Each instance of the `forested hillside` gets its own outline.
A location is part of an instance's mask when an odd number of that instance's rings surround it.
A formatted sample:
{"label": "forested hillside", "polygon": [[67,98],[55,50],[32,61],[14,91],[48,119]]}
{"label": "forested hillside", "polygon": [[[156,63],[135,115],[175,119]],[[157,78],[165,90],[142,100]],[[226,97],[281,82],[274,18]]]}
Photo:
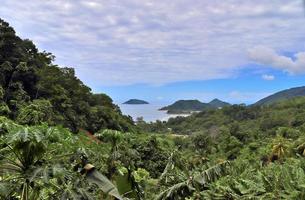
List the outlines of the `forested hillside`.
{"label": "forested hillside", "polygon": [[[169,132],[182,135],[190,135],[199,132],[204,132],[209,135],[215,136],[220,134],[222,126],[230,129],[239,139],[243,140],[242,136],[249,140],[251,135],[256,136],[258,134],[271,135],[275,135],[275,130],[280,126],[284,126],[295,127],[301,125],[305,122],[305,107],[303,106],[305,98],[303,97],[299,97],[263,107],[259,106],[247,106],[243,104],[228,106],[221,109],[204,111],[199,113],[195,113],[188,117],[169,118],[168,122],[144,123],[140,124],[145,131],[150,132]],[[247,133],[253,133],[250,135]]]}
{"label": "forested hillside", "polygon": [[53,64],[54,56],[45,52],[39,52],[31,41],[20,39],[6,22],[0,20],[0,55],[1,77],[0,97],[1,101],[0,134],[0,200],[56,200],[60,199],[77,200],[112,199],[157,200],[177,200],[181,199],[194,200],[204,199],[215,200],[265,199],[270,200],[284,199],[293,200],[305,199],[305,97],[300,97],[261,107],[238,105],[226,106],[221,109],[208,110],[185,117],[180,117],[164,122],[148,123],[141,121],[134,126],[130,118],[122,115],[118,107],[112,103],[111,98],[104,94],[94,94],[76,77],[73,68],[61,68]]}
{"label": "forested hillside", "polygon": [[260,107],[250,107],[243,105],[235,105],[216,110],[205,111],[186,117],[179,117],[171,119],[167,122],[146,123],[144,122],[138,124],[144,132],[157,133],[166,133],[173,136],[173,140],[176,146],[182,154],[181,156],[192,161],[191,166],[196,167],[195,171],[214,162],[218,162],[229,160],[231,165],[229,175],[222,178],[212,184],[202,188],[194,188],[193,199],[304,199],[305,189],[302,185],[305,181],[305,164],[304,160],[305,150],[305,97],[299,97],[268,106]]}
{"label": "forested hillside", "polygon": [[130,131],[133,127],[131,118],[123,116],[118,106],[114,105],[111,98],[104,94],[93,94],[90,88],[85,85],[75,76],[74,68],[60,67],[53,64],[55,58],[52,54],[45,52],[40,52],[30,40],[24,40],[16,36],[14,29],[6,22],[0,19],[0,96],[1,102],[0,113],[16,121],[21,124],[38,124],[42,121],[51,125],[60,124],[71,129],[74,133],[80,128],[95,132],[103,128],[109,128],[124,131]]}
{"label": "forested hillside", "polygon": [[280,101],[291,99],[296,97],[305,96],[305,87],[295,87],[297,88],[292,88],[278,92],[262,99],[255,103],[254,105],[259,106],[269,105]]}

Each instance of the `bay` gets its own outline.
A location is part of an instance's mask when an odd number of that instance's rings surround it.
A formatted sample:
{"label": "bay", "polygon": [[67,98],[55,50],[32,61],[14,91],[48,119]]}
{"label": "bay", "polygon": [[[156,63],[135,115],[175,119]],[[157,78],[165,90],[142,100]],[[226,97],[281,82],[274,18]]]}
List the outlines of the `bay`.
{"label": "bay", "polygon": [[136,121],[138,117],[143,117],[143,119],[147,122],[155,122],[156,120],[165,121],[172,117],[183,116],[189,116],[186,114],[167,114],[166,111],[160,111],[158,110],[166,105],[158,104],[141,104],[137,105],[131,104],[118,104],[121,110],[124,115],[128,115],[132,117],[134,121]]}

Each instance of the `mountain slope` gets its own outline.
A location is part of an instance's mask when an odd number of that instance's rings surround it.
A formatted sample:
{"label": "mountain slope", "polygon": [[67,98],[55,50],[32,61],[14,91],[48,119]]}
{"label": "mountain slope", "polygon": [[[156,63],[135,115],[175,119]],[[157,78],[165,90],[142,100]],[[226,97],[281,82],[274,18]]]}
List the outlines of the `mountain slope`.
{"label": "mountain slope", "polygon": [[177,101],[171,105],[162,108],[159,110],[167,110],[167,112],[171,114],[182,113],[190,113],[196,111],[201,111],[209,109],[215,109],[230,105],[231,104],[222,101],[218,99],[215,99],[208,103],[203,103],[198,100],[181,100]]}
{"label": "mountain slope", "polygon": [[215,99],[208,103],[210,107],[219,108],[226,107],[224,106],[229,106],[230,104],[226,102],[220,100],[216,98],[217,99]]}
{"label": "mountain slope", "polygon": [[267,97],[260,100],[253,105],[257,106],[261,106],[268,105],[281,101],[294,98],[296,97],[305,96],[305,86],[301,86],[303,87],[297,87],[281,91]]}
{"label": "mountain slope", "polygon": [[199,101],[200,100],[181,100],[177,101],[171,105],[162,108],[159,110],[165,110],[172,111],[176,110],[177,111],[196,111],[204,109],[206,107],[208,107],[208,105]]}

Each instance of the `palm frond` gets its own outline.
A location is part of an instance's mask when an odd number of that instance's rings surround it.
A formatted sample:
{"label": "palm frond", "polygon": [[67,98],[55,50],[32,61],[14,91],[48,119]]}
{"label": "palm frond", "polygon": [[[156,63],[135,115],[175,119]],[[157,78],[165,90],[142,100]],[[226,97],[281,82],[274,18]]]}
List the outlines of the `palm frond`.
{"label": "palm frond", "polygon": [[206,170],[193,178],[190,179],[190,180],[179,183],[162,192],[162,193],[158,195],[157,200],[164,200],[179,199],[179,198],[183,199],[191,194],[196,190],[195,188],[208,186],[206,185],[210,183],[225,175],[227,171],[227,167],[231,164],[227,161],[220,163]]}
{"label": "palm frond", "polygon": [[166,176],[169,171],[173,169],[175,165],[173,159],[175,152],[176,151],[172,152],[168,160],[168,162],[164,170],[159,179],[159,182],[161,182]]}
{"label": "palm frond", "polygon": [[195,188],[192,187],[190,182],[186,181],[174,185],[161,193],[157,196],[156,200],[164,200],[179,199],[184,199],[184,197],[189,196],[194,190],[195,192]]}
{"label": "palm frond", "polygon": [[204,171],[198,175],[194,177],[193,181],[194,185],[198,185],[202,187],[207,186],[207,184],[208,184],[216,180],[222,176],[226,174],[227,170],[227,168],[230,164],[230,162],[226,161],[221,163],[220,163]]}
{"label": "palm frond", "polygon": [[114,184],[105,176],[98,172],[99,171],[94,168],[91,168],[91,169],[87,171],[86,175],[85,175],[88,182],[93,183],[99,186],[99,187],[104,193],[114,197],[118,199],[119,200],[123,200],[123,199],[119,193],[118,190]]}

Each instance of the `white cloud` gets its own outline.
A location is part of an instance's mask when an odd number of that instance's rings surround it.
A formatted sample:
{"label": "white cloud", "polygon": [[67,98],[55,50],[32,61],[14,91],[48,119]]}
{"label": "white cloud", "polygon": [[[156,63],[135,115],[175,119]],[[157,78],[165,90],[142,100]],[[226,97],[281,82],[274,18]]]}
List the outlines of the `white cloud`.
{"label": "white cloud", "polygon": [[263,80],[271,81],[275,79],[275,76],[273,75],[263,74],[262,77]]}
{"label": "white cloud", "polygon": [[229,94],[229,98],[236,102],[251,103],[255,102],[272,94],[273,93],[263,92],[249,92],[235,91],[231,91]]}
{"label": "white cloud", "polygon": [[272,49],[267,47],[262,46],[258,46],[248,51],[250,52],[249,53],[249,57],[255,62],[272,67],[276,69],[279,69],[289,73],[297,75],[298,74],[304,74],[305,72],[305,52],[301,52],[297,53],[294,55],[294,59],[291,58],[286,56],[280,55]]}
{"label": "white cloud", "polygon": [[[56,0],[48,1],[34,0],[21,2],[17,0],[1,0],[0,15],[16,28],[17,33],[23,37],[33,39],[40,49],[49,51],[57,55],[57,64],[75,67],[78,76],[88,84],[93,85],[124,85],[140,83],[157,84],[163,84],[177,81],[218,79],[236,76],[241,67],[249,63],[246,50],[258,44],[282,51],[297,52],[304,47],[305,20],[301,0],[279,0],[275,1],[265,0],[252,1],[248,0],[176,0],[126,0],[122,1],[114,0]],[[292,73],[299,73],[301,67],[293,67]],[[283,58],[281,62],[296,63],[296,61]],[[296,60],[302,60],[304,55],[298,53]],[[286,70],[283,66],[279,68]]]}
{"label": "white cloud", "polygon": [[102,4],[100,2],[94,1],[82,1],[81,4],[88,8],[93,9],[98,9],[102,8]]}

